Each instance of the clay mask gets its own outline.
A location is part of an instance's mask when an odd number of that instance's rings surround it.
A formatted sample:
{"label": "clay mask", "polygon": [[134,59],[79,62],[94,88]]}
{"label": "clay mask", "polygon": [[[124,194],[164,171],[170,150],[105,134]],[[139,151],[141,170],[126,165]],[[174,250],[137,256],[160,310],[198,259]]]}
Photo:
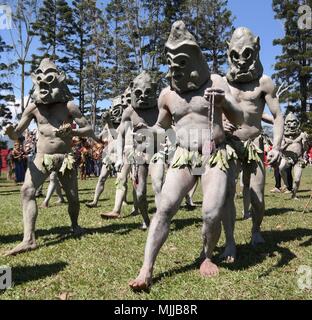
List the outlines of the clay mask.
{"label": "clay mask", "polygon": [[300,123],[298,119],[294,113],[290,112],[285,119],[285,124],[284,135],[287,136],[295,135],[300,133]]}
{"label": "clay mask", "polygon": [[131,89],[132,88],[128,87],[127,88],[123,94],[122,97],[122,102],[123,108],[126,108],[131,105]]}
{"label": "clay mask", "polygon": [[169,71],[166,77],[169,79],[172,89],[179,93],[191,91],[199,89],[202,85],[210,79],[210,74],[208,66],[202,53],[192,34],[189,33],[182,21],[178,21],[173,24],[170,35],[166,44],[166,54]]}
{"label": "clay mask", "polygon": [[30,75],[34,84],[34,91],[32,97],[34,103],[39,104],[48,104],[64,102],[64,103],[73,99],[66,84],[66,78],[64,73],[58,71],[54,63],[47,58],[46,58],[41,61],[39,68],[35,70],[36,71]]}
{"label": "clay mask", "polygon": [[151,76],[144,70],[140,75],[135,78],[131,84],[131,104],[133,108],[146,109],[153,108],[157,106],[157,100],[156,96],[157,84],[153,82]]}
{"label": "clay mask", "polygon": [[123,109],[122,101],[122,97],[120,96],[116,96],[112,101],[112,106],[109,112],[110,112],[110,118],[113,124],[119,125],[121,122],[121,120],[124,108]]}
{"label": "clay mask", "polygon": [[231,82],[236,82],[240,83],[249,82],[259,79],[263,73],[263,68],[259,58],[260,46],[260,41],[259,37],[255,37],[251,31],[246,28],[242,27],[235,30],[231,40],[228,44],[228,61],[230,69],[227,74],[227,79]]}

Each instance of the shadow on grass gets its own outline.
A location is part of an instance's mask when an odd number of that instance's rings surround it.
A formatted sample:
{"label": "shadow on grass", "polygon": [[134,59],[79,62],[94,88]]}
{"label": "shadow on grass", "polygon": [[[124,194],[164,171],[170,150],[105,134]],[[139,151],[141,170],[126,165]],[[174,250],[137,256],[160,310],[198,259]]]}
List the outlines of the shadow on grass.
{"label": "shadow on grass", "polygon": [[185,219],[175,219],[172,221],[170,230],[174,230],[175,231],[181,230],[189,226],[191,226],[195,224],[202,224],[202,219],[200,218],[187,218]]}
{"label": "shadow on grass", "polygon": [[[68,263],[62,261],[49,264],[38,264],[30,266],[18,266],[12,268],[12,281],[15,287],[22,284],[32,281],[43,279],[57,274],[63,270],[67,267]],[[0,295],[4,293],[5,291],[0,290]]]}
{"label": "shadow on grass", "polygon": [[[138,230],[142,224],[136,223],[113,223],[109,225],[96,228],[83,228],[84,230],[83,234],[78,236],[72,233],[69,227],[62,226],[44,230],[42,229],[36,230],[36,237],[45,237],[48,239],[44,239],[44,244],[38,247],[45,247],[49,246],[56,245],[70,239],[74,239],[81,238],[88,235],[92,234],[97,233],[101,234],[112,233],[120,235],[124,235],[129,233],[134,230]],[[15,234],[11,235],[0,235],[0,243],[4,244],[17,242],[22,241],[23,235],[21,234]],[[56,237],[50,238],[56,235]]]}
{"label": "shadow on grass", "polygon": [[0,191],[0,196],[4,196],[15,195],[16,193],[20,193],[20,190],[13,190],[9,191],[5,190],[7,191]]}
{"label": "shadow on grass", "polygon": [[270,208],[265,211],[265,216],[272,216],[281,215],[283,214],[292,212],[296,211],[298,211],[293,208]]}
{"label": "shadow on grass", "polygon": [[[238,255],[235,263],[231,264],[219,261],[218,257],[215,260],[218,262],[219,266],[229,270],[238,271],[247,269],[263,262],[269,257],[274,257],[278,252],[281,256],[281,257],[277,264],[259,276],[262,277],[268,276],[275,268],[280,268],[286,265],[297,256],[289,249],[281,246],[282,243],[291,241],[300,240],[304,237],[311,236],[311,239],[301,244],[301,246],[307,246],[312,244],[312,230],[299,228],[298,229],[279,231],[266,231],[262,233],[267,243],[254,248],[249,244],[237,245],[237,251]],[[201,262],[205,259],[202,252],[195,261],[187,265],[181,267],[177,267],[159,274],[153,279],[153,283],[159,282],[162,278],[194,270],[199,269]],[[221,254],[222,248],[217,248],[216,250],[217,256]]]}

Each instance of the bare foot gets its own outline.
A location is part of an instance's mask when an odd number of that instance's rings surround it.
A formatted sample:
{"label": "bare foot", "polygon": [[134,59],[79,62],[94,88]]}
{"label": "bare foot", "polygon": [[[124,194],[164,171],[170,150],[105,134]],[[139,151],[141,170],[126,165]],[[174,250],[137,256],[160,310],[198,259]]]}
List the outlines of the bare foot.
{"label": "bare foot", "polygon": [[49,207],[49,205],[44,202],[40,205],[40,208],[44,208],[45,209]]}
{"label": "bare foot", "polygon": [[195,208],[196,206],[193,201],[191,197],[187,196],[186,195],[185,200],[186,207],[191,208]]}
{"label": "bare foot", "polygon": [[121,217],[122,216],[118,213],[111,211],[113,212],[109,212],[100,214],[102,218],[107,219],[117,219]]}
{"label": "bare foot", "polygon": [[152,283],[151,278],[152,277],[148,277],[141,272],[140,272],[139,276],[135,279],[130,281],[129,284],[132,290],[137,291],[146,291],[150,289]]}
{"label": "bare foot", "polygon": [[216,265],[209,260],[208,259],[204,259],[206,260],[201,264],[200,269],[200,274],[204,277],[210,277],[217,276],[219,272],[217,265]]}
{"label": "bare foot", "polygon": [[251,244],[254,246],[256,246],[256,245],[265,243],[265,241],[262,236],[260,232],[256,232],[252,234]]}
{"label": "bare foot", "polygon": [[144,222],[143,222],[140,228],[141,230],[146,231],[148,229],[148,225]]}
{"label": "bare foot", "polygon": [[86,206],[90,208],[98,207],[97,206],[97,204],[93,202],[89,202],[91,203],[86,203]]}
{"label": "bare foot", "polygon": [[234,263],[236,259],[236,248],[235,244],[231,244],[233,245],[228,245],[225,249],[225,251],[221,254],[220,258],[226,262],[227,263]]}
{"label": "bare foot", "polygon": [[6,256],[10,256],[14,255],[28,251],[33,250],[37,248],[37,245],[35,241],[30,241],[32,242],[22,242],[13,249],[8,251],[3,255]]}

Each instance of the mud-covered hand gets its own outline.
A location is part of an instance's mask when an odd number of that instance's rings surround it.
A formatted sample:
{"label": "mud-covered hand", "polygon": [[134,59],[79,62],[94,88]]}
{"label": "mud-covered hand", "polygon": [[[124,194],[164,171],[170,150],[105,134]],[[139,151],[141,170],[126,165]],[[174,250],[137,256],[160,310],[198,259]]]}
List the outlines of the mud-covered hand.
{"label": "mud-covered hand", "polygon": [[222,89],[212,88],[208,88],[205,90],[204,97],[209,101],[214,102],[214,105],[217,106],[222,106],[222,105],[225,101],[225,94],[223,90]]}
{"label": "mud-covered hand", "polygon": [[7,125],[3,128],[2,134],[3,133],[5,135],[9,136],[10,138],[14,136],[15,135],[15,131],[16,125],[9,124]]}
{"label": "mud-covered hand", "polygon": [[120,172],[123,166],[123,161],[120,159],[119,159],[115,162],[115,166],[114,166],[116,171],[119,172]]}
{"label": "mud-covered hand", "polygon": [[238,128],[238,127],[227,120],[224,120],[223,123],[223,127],[225,132],[233,134],[231,133],[234,133]]}
{"label": "mud-covered hand", "polygon": [[136,132],[140,130],[148,129],[148,126],[143,122],[139,122],[139,123],[133,126],[133,132]]}
{"label": "mud-covered hand", "polygon": [[68,123],[66,124],[61,125],[59,129],[55,130],[55,135],[58,137],[62,138],[71,137],[73,136],[73,132],[72,129],[71,124]]}
{"label": "mud-covered hand", "polygon": [[267,155],[268,161],[268,162],[271,166],[275,166],[279,165],[281,158],[281,153],[280,151],[276,149],[272,149],[272,150],[268,152],[268,157]]}

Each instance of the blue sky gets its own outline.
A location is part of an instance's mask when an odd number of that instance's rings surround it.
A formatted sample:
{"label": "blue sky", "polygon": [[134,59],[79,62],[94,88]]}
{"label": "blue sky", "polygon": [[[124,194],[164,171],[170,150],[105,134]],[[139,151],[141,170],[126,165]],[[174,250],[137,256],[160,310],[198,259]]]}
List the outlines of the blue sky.
{"label": "blue sky", "polygon": [[[236,18],[234,22],[234,27],[244,26],[248,27],[257,35],[261,37],[261,59],[266,74],[271,75],[273,72],[273,65],[275,60],[275,56],[280,53],[280,47],[274,47],[272,43],[274,38],[278,38],[283,36],[283,25],[281,21],[274,19],[274,13],[272,9],[272,0],[228,0],[229,7]],[[10,33],[6,30],[0,30],[0,35],[8,42],[10,42]],[[30,76],[26,81],[26,93],[32,87]],[[110,105],[110,101],[105,101],[101,103],[101,107],[107,107]],[[32,51],[34,51],[39,42],[35,41],[32,46]],[[0,3],[10,3],[15,2],[8,0],[0,0]],[[21,94],[16,90],[17,98]],[[19,82],[18,76],[16,79],[17,83]]]}

